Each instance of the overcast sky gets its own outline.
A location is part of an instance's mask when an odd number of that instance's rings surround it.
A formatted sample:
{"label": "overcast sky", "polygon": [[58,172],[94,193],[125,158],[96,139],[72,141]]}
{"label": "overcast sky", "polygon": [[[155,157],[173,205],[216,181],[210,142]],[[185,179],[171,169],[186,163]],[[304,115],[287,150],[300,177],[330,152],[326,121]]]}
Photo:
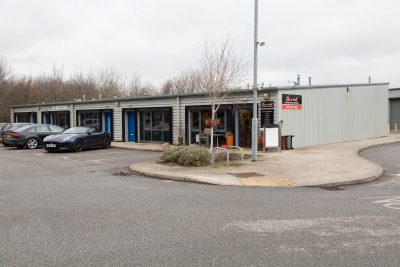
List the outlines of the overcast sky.
{"label": "overcast sky", "polygon": [[[188,68],[195,67],[199,60],[203,40],[221,40],[230,36],[237,53],[252,62],[254,0],[62,0],[0,0],[0,57],[4,57],[18,74],[36,75],[45,72],[50,72],[54,64],[63,68],[65,74],[94,71],[110,67],[127,76],[134,72],[143,79],[158,85]],[[400,0],[259,0],[259,39],[268,43],[259,51],[259,82],[275,85],[288,85],[288,80],[295,80],[297,74],[302,74],[304,84],[307,76],[312,76],[315,84],[367,82],[370,74],[373,82],[390,82],[392,87],[400,85]]]}

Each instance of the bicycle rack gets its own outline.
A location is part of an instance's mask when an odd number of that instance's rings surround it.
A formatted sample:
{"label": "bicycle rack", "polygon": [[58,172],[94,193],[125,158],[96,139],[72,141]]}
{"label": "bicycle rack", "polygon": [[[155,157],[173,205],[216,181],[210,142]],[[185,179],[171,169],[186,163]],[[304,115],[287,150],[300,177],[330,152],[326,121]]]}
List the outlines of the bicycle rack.
{"label": "bicycle rack", "polygon": [[211,163],[213,165],[214,165],[215,159],[215,150],[221,150],[226,152],[227,153],[227,157],[225,158],[227,158],[226,163],[227,161],[227,166],[229,169],[229,150],[225,148],[220,147],[217,147],[213,148]]}
{"label": "bicycle rack", "polygon": [[230,157],[231,151],[230,153],[229,149],[237,149],[240,151],[241,159],[241,165],[243,165],[244,152],[242,148],[238,146],[230,146],[227,148],[217,147],[213,148],[212,155],[211,164],[214,165],[215,159],[215,151],[218,150],[225,151],[227,156],[226,159],[226,164],[229,169],[230,163]]}
{"label": "bicycle rack", "polygon": [[231,149],[238,149],[240,151],[241,159],[241,165],[243,165],[244,152],[242,148],[238,146],[230,146],[229,145],[228,150]]}

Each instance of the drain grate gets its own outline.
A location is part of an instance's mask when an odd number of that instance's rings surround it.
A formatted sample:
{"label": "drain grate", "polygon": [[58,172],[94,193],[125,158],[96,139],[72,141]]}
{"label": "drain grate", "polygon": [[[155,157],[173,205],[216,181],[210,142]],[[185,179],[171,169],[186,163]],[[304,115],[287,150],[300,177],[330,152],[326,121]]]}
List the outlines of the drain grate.
{"label": "drain grate", "polygon": [[244,172],[242,173],[227,173],[229,174],[236,177],[241,178],[259,177],[264,176],[264,175],[254,172]]}
{"label": "drain grate", "polygon": [[330,191],[338,191],[343,190],[345,189],[338,186],[327,186],[325,187],[320,187],[323,189]]}

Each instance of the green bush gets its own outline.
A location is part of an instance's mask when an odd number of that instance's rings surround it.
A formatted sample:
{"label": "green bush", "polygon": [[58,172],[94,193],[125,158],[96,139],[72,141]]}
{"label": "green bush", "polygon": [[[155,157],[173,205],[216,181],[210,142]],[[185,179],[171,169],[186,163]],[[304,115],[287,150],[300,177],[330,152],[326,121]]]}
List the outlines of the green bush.
{"label": "green bush", "polygon": [[183,166],[191,166],[196,167],[210,165],[211,155],[209,149],[202,147],[198,147],[180,146],[178,147],[172,147],[166,148],[161,156],[159,161],[162,163],[168,163],[177,164]]}

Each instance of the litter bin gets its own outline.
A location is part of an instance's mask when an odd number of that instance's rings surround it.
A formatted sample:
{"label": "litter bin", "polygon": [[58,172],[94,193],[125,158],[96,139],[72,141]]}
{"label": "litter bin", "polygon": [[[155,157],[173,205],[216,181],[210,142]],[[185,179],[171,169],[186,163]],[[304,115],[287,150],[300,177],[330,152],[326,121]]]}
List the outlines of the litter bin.
{"label": "litter bin", "polygon": [[285,136],[281,136],[281,150],[288,150],[293,149],[293,141],[294,135],[283,135]]}
{"label": "litter bin", "polygon": [[286,143],[286,136],[281,136],[281,140],[279,141],[281,141],[280,146],[281,144],[281,150],[287,150]]}

